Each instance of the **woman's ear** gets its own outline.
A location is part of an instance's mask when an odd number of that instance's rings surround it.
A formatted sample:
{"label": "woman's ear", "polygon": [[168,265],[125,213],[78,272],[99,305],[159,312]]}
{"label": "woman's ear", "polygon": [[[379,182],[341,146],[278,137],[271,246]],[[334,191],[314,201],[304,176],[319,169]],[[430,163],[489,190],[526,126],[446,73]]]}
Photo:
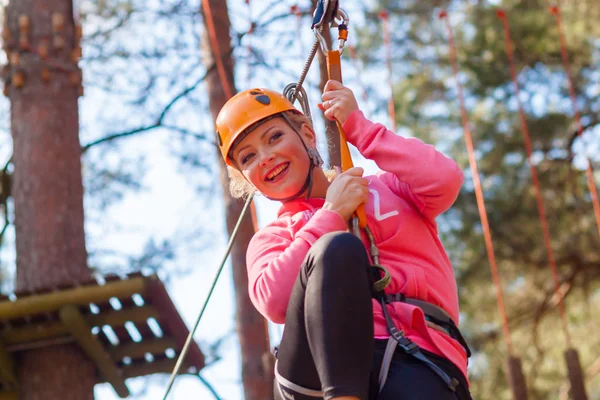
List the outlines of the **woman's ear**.
{"label": "woman's ear", "polygon": [[303,123],[300,131],[301,135],[307,146],[307,147],[311,147],[316,148],[317,144],[316,143],[316,135],[314,131],[307,123]]}

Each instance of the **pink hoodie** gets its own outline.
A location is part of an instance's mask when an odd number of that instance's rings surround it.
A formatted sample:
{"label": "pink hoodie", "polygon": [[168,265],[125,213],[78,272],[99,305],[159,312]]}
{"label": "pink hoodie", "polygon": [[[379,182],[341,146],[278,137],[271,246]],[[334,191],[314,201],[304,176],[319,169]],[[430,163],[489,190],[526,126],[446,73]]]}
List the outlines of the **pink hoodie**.
{"label": "pink hoodie", "polygon": [[[374,161],[382,171],[373,176],[368,176],[370,196],[369,201],[365,206],[368,222],[380,252],[380,264],[388,269],[392,277],[387,293],[402,293],[408,297],[417,298],[444,308],[458,324],[459,312],[456,282],[451,264],[438,236],[435,218],[450,207],[456,199],[463,181],[462,172],[455,162],[441,154],[432,146],[413,138],[404,138],[393,133],[380,124],[375,124],[367,120],[361,111],[354,111],[343,125],[348,142],[356,146],[363,156]],[[287,305],[302,263],[311,245],[327,232],[348,230],[346,222],[337,212],[321,209],[325,199],[312,198],[308,201],[300,198],[283,204],[279,211],[277,220],[257,232],[250,242],[247,254],[250,297],[256,308],[267,318],[276,323],[284,323]],[[423,348],[449,359],[467,376],[467,358],[464,350],[458,342],[426,325],[423,312],[417,307],[403,303],[393,303],[392,315],[397,325],[403,329],[408,338]],[[373,299],[375,337],[388,337],[385,320],[379,303]]]}

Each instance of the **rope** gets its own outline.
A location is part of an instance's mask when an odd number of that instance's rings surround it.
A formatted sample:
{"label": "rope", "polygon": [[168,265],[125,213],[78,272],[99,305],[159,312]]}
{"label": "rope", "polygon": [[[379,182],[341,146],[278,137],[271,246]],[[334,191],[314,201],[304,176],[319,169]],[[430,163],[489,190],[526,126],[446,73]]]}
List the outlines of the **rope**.
{"label": "rope", "polygon": [[178,358],[174,369],[171,374],[163,400],[166,400],[169,393],[172,388],[176,377],[182,365],[186,355],[193,340],[193,337],[198,327],[221,273],[232,248],[240,226],[245,215],[253,199],[251,194],[247,199],[240,214],[240,216],[234,228],[230,237],[229,242],[222,260],[211,286],[207,297],[203,305],[199,315],[195,323],[193,328],[188,335],[186,341]]}
{"label": "rope", "polygon": [[513,355],[513,350],[509,327],[504,304],[500,280],[495,258],[494,248],[486,212],[485,203],[481,186],[472,139],[469,126],[469,122],[464,100],[462,89],[458,75],[458,66],[452,28],[446,14],[443,10],[438,17],[445,20],[450,51],[450,57],[457,88],[464,134],[476,197],[479,214],[482,225],[487,252],[493,279],[496,291],[497,301],[504,333],[504,338],[509,355]]}
{"label": "rope", "polygon": [[[570,64],[568,58],[567,46],[561,21],[561,13],[559,7],[555,6],[550,8],[550,12],[555,15],[558,32],[559,37],[562,61],[569,87],[569,94],[571,99],[574,116],[577,128],[578,136],[581,137],[584,129],[581,123],[580,114],[577,106],[575,90],[570,71]],[[592,201],[599,237],[600,235],[600,206],[597,189],[595,184],[593,167],[591,159],[587,157],[588,164],[586,170],[587,181]]]}
{"label": "rope", "polygon": [[395,133],[397,129],[396,122],[396,115],[395,111],[393,83],[392,76],[392,51],[390,34],[389,25],[389,13],[386,11],[381,11],[379,14],[379,18],[381,19],[383,27],[384,42],[386,49],[386,61],[388,76],[389,95],[388,104],[388,112],[392,129]]}
{"label": "rope", "polygon": [[298,80],[296,84],[294,96],[294,101],[298,98],[298,94],[302,85],[303,85],[305,79],[319,47],[319,40],[316,38],[312,47],[306,62],[305,63],[302,71]]}
{"label": "rope", "polygon": [[202,3],[203,11],[205,15],[206,24],[217,67],[219,77],[227,99],[231,98],[233,95],[233,91],[228,81],[219,46],[217,37],[211,8],[209,2],[211,0],[203,0]]}
{"label": "rope", "polygon": [[528,164],[530,168],[532,180],[534,185],[538,212],[543,234],[548,260],[552,273],[554,284],[554,291],[558,301],[558,305],[562,327],[568,347],[571,347],[571,341],[567,325],[565,308],[562,297],[560,294],[560,282],[552,246],[543,198],[536,168],[533,164],[531,159],[532,155],[532,147],[530,135],[526,118],[522,103],[520,99],[520,87],[517,78],[508,18],[503,10],[498,10],[497,15],[502,21],[504,30],[505,48],[508,58],[510,73],[514,85],[515,97],[517,101],[521,126],[523,132]]}

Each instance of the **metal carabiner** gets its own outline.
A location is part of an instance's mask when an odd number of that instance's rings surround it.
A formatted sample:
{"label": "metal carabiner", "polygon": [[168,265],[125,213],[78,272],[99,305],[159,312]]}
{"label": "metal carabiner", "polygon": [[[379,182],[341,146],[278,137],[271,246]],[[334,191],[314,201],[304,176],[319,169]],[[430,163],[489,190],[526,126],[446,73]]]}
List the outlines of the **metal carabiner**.
{"label": "metal carabiner", "polygon": [[[335,7],[335,14],[333,14],[329,22],[327,20],[327,15],[329,10],[326,9],[323,1],[320,0],[315,11],[312,28],[320,44],[321,50],[325,55],[330,50],[325,39],[322,34],[322,31],[326,26],[328,29],[338,27],[340,32],[338,37],[339,41],[337,50],[342,54],[344,50],[345,43],[347,39],[347,33],[349,21],[349,17],[347,13],[336,4]],[[326,7],[330,7],[329,3]]]}
{"label": "metal carabiner", "polygon": [[332,27],[338,27],[339,32],[338,37],[338,49],[342,55],[344,48],[348,35],[349,16],[343,9],[339,8],[337,14],[332,22]]}

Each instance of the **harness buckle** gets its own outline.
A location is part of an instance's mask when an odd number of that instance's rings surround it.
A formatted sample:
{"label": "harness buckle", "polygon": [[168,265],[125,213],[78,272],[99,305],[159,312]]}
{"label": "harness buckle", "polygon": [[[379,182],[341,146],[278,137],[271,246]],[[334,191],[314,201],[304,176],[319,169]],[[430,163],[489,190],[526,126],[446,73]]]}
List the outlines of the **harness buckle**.
{"label": "harness buckle", "polygon": [[411,354],[411,355],[419,351],[419,346],[405,337],[404,336],[402,340],[398,342],[398,346],[403,349],[406,353]]}
{"label": "harness buckle", "polygon": [[388,326],[389,331],[391,336],[395,339],[399,347],[403,349],[406,353],[410,354],[414,354],[419,350],[419,346],[406,337],[403,332],[398,329],[395,325],[391,325],[393,326]]}

